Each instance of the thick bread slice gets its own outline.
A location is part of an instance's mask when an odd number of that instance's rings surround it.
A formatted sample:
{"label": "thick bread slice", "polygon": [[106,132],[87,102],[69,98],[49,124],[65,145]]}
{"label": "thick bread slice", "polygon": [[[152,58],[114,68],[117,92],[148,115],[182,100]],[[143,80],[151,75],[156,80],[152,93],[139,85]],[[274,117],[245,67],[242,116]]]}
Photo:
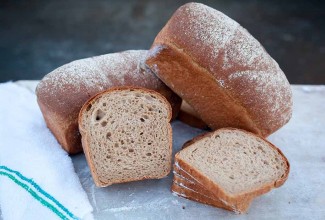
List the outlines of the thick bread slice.
{"label": "thick bread slice", "polygon": [[144,61],[147,51],[145,50],[131,50],[118,53],[108,54],[74,61],[58,68],[46,75],[38,85],[36,90],[37,100],[47,125],[64,149],[70,154],[82,152],[81,139],[78,127],[78,114],[83,104],[90,98],[96,94],[112,87],[121,86],[133,86],[142,87],[154,90],[162,94],[171,103],[173,110],[173,118],[176,117],[182,100],[174,93],[157,77],[144,65]]}
{"label": "thick bread slice", "polygon": [[234,203],[230,204],[223,200],[215,196],[215,194],[208,190],[205,186],[195,179],[185,171],[181,168],[174,165],[174,175],[173,182],[182,187],[192,191],[196,193],[195,194],[200,196],[201,200],[206,197],[210,198],[223,204],[222,206],[217,206],[213,204],[212,205],[217,207],[222,208],[226,205],[227,209],[233,211],[237,213],[246,213],[251,203],[252,199],[249,199],[240,201],[236,201],[236,203]]}
{"label": "thick bread slice", "polygon": [[180,196],[184,198],[192,200],[205,204],[232,211],[236,211],[235,210],[228,206],[227,206],[219,200],[216,200],[207,196],[200,194],[190,189],[183,186],[176,184],[178,183],[173,182],[171,189],[171,190],[175,195]]}
{"label": "thick bread slice", "polygon": [[290,120],[292,113],[292,94],[289,82],[277,63],[273,60],[258,41],[236,22],[222,13],[205,5],[197,3],[188,3],[179,8],[156,37],[147,57],[146,63],[158,77],[193,108],[204,122],[212,129],[216,129],[224,127],[233,127],[247,130],[265,137],[276,131]]}
{"label": "thick bread slice", "polygon": [[[195,179],[199,181],[208,190],[218,198],[227,204],[233,206],[242,205],[245,203],[250,203],[252,199],[271,190],[273,188],[281,186],[288,178],[289,170],[289,163],[281,151],[269,142],[251,133],[242,130],[230,128],[225,128],[200,136],[187,143],[188,146],[176,154],[175,159],[183,170]],[[238,207],[237,209],[241,211],[245,211]]]}
{"label": "thick bread slice", "polygon": [[201,120],[199,115],[195,112],[191,106],[183,100],[181,106],[179,113],[177,118],[184,123],[192,127],[198,128],[201,129],[208,129],[208,127],[206,123]]}
{"label": "thick bread slice", "polygon": [[171,168],[172,148],[172,131],[170,123],[172,113],[170,105],[164,97],[155,91],[149,90],[143,88],[127,87],[121,87],[117,88],[113,88],[98,94],[87,102],[82,108],[79,115],[79,127],[82,137],[82,142],[87,161],[89,165],[95,184],[101,187],[117,183],[133,181],[145,179],[158,179],[164,177],[169,173]]}

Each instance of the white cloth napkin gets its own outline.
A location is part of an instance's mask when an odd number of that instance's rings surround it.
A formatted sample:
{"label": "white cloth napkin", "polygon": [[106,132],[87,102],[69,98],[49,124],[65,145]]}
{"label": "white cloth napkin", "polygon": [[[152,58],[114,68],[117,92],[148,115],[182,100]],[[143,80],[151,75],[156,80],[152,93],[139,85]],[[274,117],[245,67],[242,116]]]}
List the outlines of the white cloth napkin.
{"label": "white cloth napkin", "polygon": [[92,219],[92,208],[75,172],[73,166],[71,159],[58,143],[47,127],[37,104],[35,94],[26,89],[16,85],[11,82],[0,84],[0,206],[3,220],[30,219]]}

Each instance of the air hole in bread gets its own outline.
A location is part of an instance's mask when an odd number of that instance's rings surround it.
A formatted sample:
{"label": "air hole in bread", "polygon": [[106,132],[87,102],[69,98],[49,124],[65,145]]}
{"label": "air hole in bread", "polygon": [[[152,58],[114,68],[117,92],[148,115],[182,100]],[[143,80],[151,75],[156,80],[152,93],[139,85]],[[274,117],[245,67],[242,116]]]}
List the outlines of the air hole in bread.
{"label": "air hole in bread", "polygon": [[150,118],[146,115],[141,116],[145,119],[146,119]]}
{"label": "air hole in bread", "polygon": [[258,146],[258,149],[264,153],[267,153],[263,150],[262,146]]}
{"label": "air hole in bread", "polygon": [[149,95],[145,95],[145,97],[147,100],[151,100],[155,97],[153,97]]}
{"label": "air hole in bread", "polygon": [[105,116],[105,112],[100,109],[99,108],[96,112],[95,120],[98,121],[99,121]]}
{"label": "air hole in bread", "polygon": [[144,118],[140,118],[140,121],[143,122],[146,120]]}
{"label": "air hole in bread", "polygon": [[134,149],[129,149],[129,152],[134,152]]}
{"label": "air hole in bread", "polygon": [[116,148],[120,146],[118,145],[120,144],[116,143],[114,145]]}
{"label": "air hole in bread", "polygon": [[107,124],[107,121],[102,121],[101,124],[104,128]]}
{"label": "air hole in bread", "polygon": [[150,153],[145,154],[148,156],[149,156],[153,155]]}
{"label": "air hole in bread", "polygon": [[110,139],[111,135],[111,132],[109,132],[106,134],[106,138],[109,139]]}
{"label": "air hole in bread", "polygon": [[143,135],[143,132],[140,132],[140,135]]}
{"label": "air hole in bread", "polygon": [[107,104],[105,102],[101,105],[105,107]]}

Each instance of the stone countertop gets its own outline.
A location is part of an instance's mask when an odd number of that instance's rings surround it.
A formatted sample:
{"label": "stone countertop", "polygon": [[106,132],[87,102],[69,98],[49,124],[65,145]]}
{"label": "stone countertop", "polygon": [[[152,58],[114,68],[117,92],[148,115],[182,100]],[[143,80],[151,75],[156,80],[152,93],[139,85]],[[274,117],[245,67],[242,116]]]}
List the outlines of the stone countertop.
{"label": "stone countertop", "polygon": [[[205,205],[175,196],[170,191],[172,180],[172,173],[162,180],[148,180],[114,185],[104,188],[97,188],[94,184],[88,167],[83,154],[72,156],[75,169],[94,209],[94,215],[95,219],[182,219],[289,219],[325,219],[325,131],[324,127],[325,123],[325,86],[293,85],[294,105],[293,116],[289,123],[267,139],[280,148],[287,157],[291,165],[291,170],[288,180],[283,186],[257,198],[253,201],[247,214],[237,215],[231,212]],[[202,130],[192,128],[176,120],[172,123],[173,131],[173,153],[179,151],[184,142],[202,133]],[[16,83],[29,88],[33,91],[37,82],[20,81]]]}

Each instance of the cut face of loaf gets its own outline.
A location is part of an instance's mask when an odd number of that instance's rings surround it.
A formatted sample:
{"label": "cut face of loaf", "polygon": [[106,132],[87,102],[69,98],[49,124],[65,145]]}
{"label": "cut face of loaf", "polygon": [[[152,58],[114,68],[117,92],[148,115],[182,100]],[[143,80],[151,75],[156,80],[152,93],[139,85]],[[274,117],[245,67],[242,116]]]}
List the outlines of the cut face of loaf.
{"label": "cut face of loaf", "polygon": [[[235,211],[242,212],[246,211],[252,199],[271,190],[272,188],[281,186],[286,181],[289,171],[289,164],[287,160],[280,150],[270,143],[263,139],[248,132],[236,129],[221,129],[196,138],[186,144],[185,149],[176,154],[175,159],[177,165],[200,184],[204,186],[208,190],[215,196],[214,198],[222,201],[227,205],[232,206]],[[198,191],[196,188],[192,190]]]}
{"label": "cut face of loaf", "polygon": [[144,61],[147,51],[145,50],[131,50],[122,52],[103,55],[74,61],[64,65],[54,70],[45,76],[38,85],[36,90],[37,100],[47,125],[64,149],[71,154],[82,152],[81,139],[78,127],[78,115],[81,108],[86,101],[98,93],[113,87],[122,86],[129,86],[142,87],[156,91],[163,95],[172,105],[174,119],[176,117],[182,100],[174,93],[157,77],[144,65]]}
{"label": "cut face of loaf", "polygon": [[125,87],[121,87],[108,90],[95,96],[86,103],[80,111],[79,120],[79,127],[82,137],[82,142],[85,154],[92,173],[93,178],[97,186],[107,186],[116,183],[126,182],[147,179],[156,179],[164,177],[169,173],[171,168],[172,142],[172,132],[170,123],[171,115],[171,107],[165,98],[158,93],[153,91],[141,88]]}
{"label": "cut face of loaf", "polygon": [[289,82],[279,66],[265,50],[261,44],[242,27],[238,23],[219,11],[199,3],[189,3],[180,7],[173,15],[155,39],[146,59],[146,63],[161,80],[191,106],[200,117],[210,128],[215,129],[226,127],[231,127],[243,129],[265,137],[276,131],[290,120],[292,112],[292,94]]}

